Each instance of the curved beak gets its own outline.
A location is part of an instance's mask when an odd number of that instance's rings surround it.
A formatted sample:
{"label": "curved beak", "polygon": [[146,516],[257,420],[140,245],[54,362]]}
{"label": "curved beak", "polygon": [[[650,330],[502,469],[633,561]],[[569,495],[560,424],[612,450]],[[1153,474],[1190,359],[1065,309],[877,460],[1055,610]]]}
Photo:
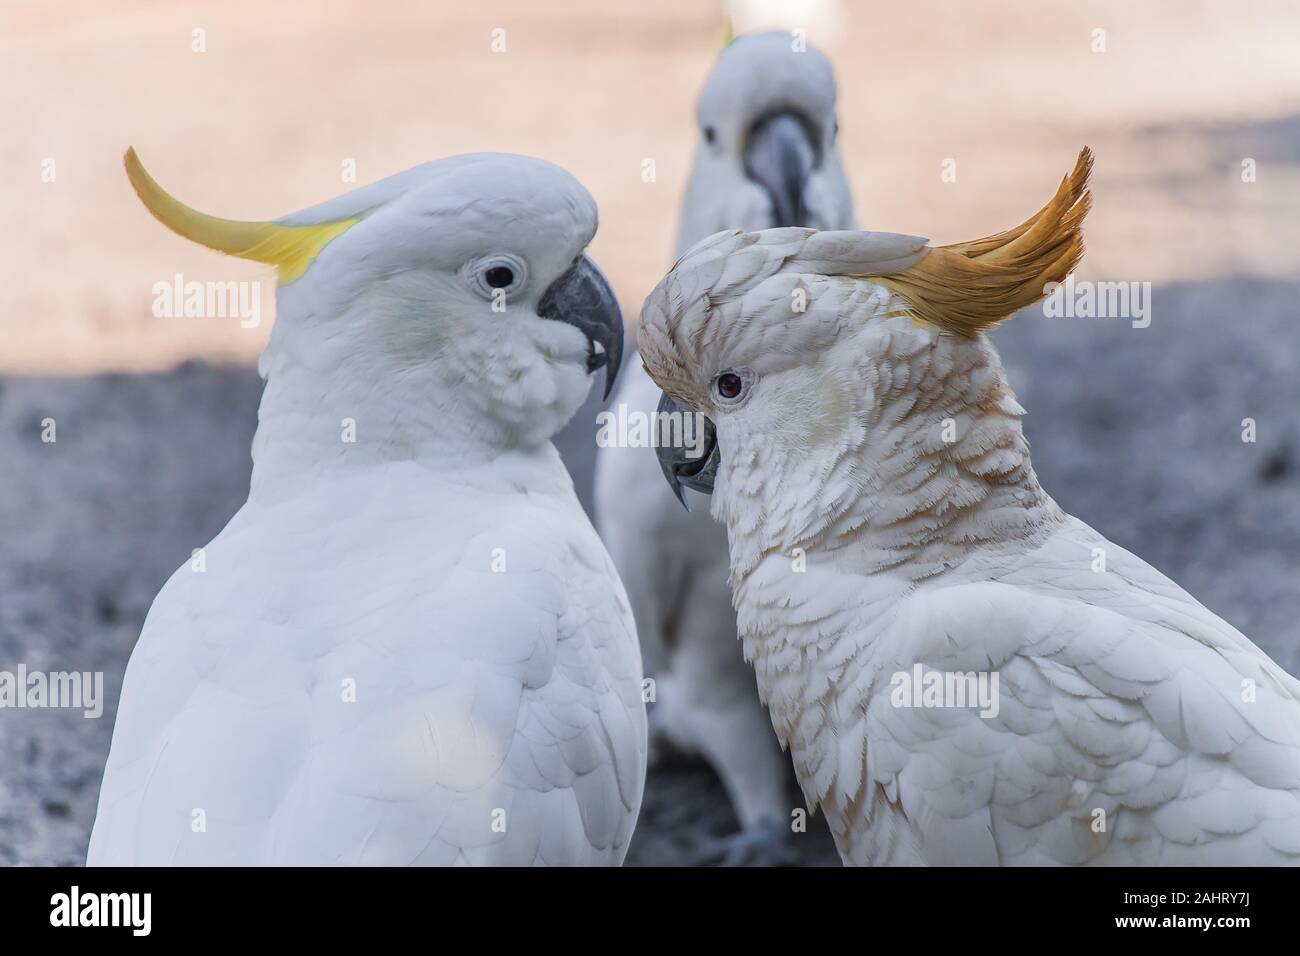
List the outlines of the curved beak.
{"label": "curved beak", "polygon": [[790,112],[775,112],[760,118],[750,130],[744,149],[743,159],[745,175],[768,193],[773,209],[774,227],[799,226],[808,225],[805,192],[808,178],[818,162],[818,152],[806,125],[797,114]]}
{"label": "curved beak", "polygon": [[[673,433],[673,427],[664,428],[664,424],[675,420],[681,422],[675,433],[682,438],[680,443],[656,442],[656,453],[665,477],[677,498],[689,512],[689,507],[682,489],[687,488],[706,494],[711,494],[720,459],[714,423],[706,417],[697,415],[679,404],[665,393],[661,397],[657,410],[658,434]],[[703,434],[691,434],[699,430],[687,425],[700,419],[703,421]],[[677,416],[676,420],[664,416]]]}
{"label": "curved beak", "polygon": [[620,308],[608,280],[585,254],[548,287],[538,304],[537,314],[542,318],[563,322],[574,326],[588,338],[587,369],[589,373],[605,367],[604,399],[608,397],[621,365],[624,329]]}

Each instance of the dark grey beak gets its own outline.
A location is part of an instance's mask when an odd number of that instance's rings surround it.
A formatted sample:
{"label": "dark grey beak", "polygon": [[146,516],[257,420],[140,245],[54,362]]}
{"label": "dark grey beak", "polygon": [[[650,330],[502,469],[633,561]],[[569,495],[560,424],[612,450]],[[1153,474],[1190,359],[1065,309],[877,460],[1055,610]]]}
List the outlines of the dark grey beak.
{"label": "dark grey beak", "polygon": [[745,175],[769,193],[773,211],[773,227],[807,226],[808,213],[805,201],[805,191],[808,178],[818,162],[818,151],[806,125],[796,113],[778,112],[763,117],[751,128],[745,145],[743,158]]}
{"label": "dark grey beak", "polygon": [[621,365],[624,329],[620,308],[611,287],[605,277],[592,261],[583,255],[545,291],[538,305],[538,314],[541,318],[560,321],[574,326],[586,336],[588,341],[587,372],[593,372],[605,367],[604,399],[608,397]]}
{"label": "dark grey beak", "polygon": [[[690,510],[682,489],[686,488],[711,495],[720,458],[716,438],[716,429],[711,420],[703,417],[704,431],[702,447],[690,447],[698,443],[691,441],[679,445],[667,444],[660,440],[656,445],[656,451],[661,468],[673,492],[686,509]],[[666,414],[678,414],[682,422],[695,419],[695,415],[664,393],[658,405],[658,422],[664,422]],[[684,424],[676,433],[684,438],[690,433]],[[668,430],[661,427],[656,434],[661,436]]]}

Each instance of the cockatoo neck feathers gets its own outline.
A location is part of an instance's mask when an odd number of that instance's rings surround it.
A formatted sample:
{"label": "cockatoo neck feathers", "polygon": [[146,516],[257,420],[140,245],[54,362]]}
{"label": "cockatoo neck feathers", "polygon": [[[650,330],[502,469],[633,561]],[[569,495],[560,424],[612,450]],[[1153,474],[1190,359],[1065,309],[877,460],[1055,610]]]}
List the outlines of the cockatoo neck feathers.
{"label": "cockatoo neck feathers", "polygon": [[915,265],[877,280],[907,301],[911,315],[949,332],[969,336],[982,332],[1044,297],[1049,283],[1061,283],[1080,261],[1084,250],[1081,225],[1092,203],[1087,187],[1093,164],[1093,154],[1086,146],[1080,153],[1073,171],[1063,180],[1054,197],[1040,211],[1019,226],[981,239],[934,248]]}

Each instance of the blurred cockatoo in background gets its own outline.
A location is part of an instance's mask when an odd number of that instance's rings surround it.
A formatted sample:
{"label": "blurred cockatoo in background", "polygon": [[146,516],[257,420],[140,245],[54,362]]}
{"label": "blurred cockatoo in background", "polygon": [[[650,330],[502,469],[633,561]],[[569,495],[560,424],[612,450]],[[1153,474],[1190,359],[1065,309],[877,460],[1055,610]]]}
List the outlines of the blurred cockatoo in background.
{"label": "blurred cockatoo in background", "polygon": [[[710,458],[689,464],[663,451],[670,480],[713,493],[712,513],[729,528],[731,578],[743,642],[779,736],[789,746],[807,801],[824,809],[843,861],[850,864],[1287,864],[1300,862],[1300,685],[1244,636],[1154,569],[1060,509],[1037,482],[1021,427],[1022,413],[984,331],[1045,295],[1080,259],[1090,157],[1086,151],[1050,204],[1018,228],[978,241],[936,248],[908,235],[793,229],[721,233],[691,248],[646,300],[640,330],[641,357],[670,400],[709,417],[717,428]],[[791,308],[796,289],[806,293],[806,311]]]}
{"label": "blurred cockatoo in background", "polygon": [[[781,861],[780,837],[788,833],[791,808],[790,766],[757,695],[752,672],[742,657],[727,578],[726,529],[691,517],[661,483],[651,448],[602,447],[598,452],[595,481],[595,513],[598,528],[628,588],[650,676],[657,682],[651,726],[677,748],[702,755],[716,770],[734,806],[743,831],[718,848],[718,855],[732,863]],[[840,230],[853,227],[852,204],[837,146],[836,87],[832,66],[823,55],[787,33],[764,33],[740,37],[725,47],[699,95],[697,113],[699,140],[680,216],[678,255],[703,238],[725,228],[758,229],[788,224]],[[661,393],[633,358],[614,401],[632,414],[653,415]]]}
{"label": "blurred cockatoo in background", "polygon": [[612,563],[580,506],[551,438],[583,402],[593,370],[617,371],[622,341],[621,315],[606,280],[583,252],[596,230],[597,210],[588,192],[564,170],[533,158],[495,154],[463,156],[429,163],[276,222],[240,223],[198,214],[161,191],[131,152],[126,159],[131,182],[150,211],[173,231],[210,247],[279,267],[278,318],[259,367],[265,378],[249,499],[195,562],[178,569],[156,598],[128,666],[89,852],[89,864],[618,864],[627,851],[641,799],[647,746],[640,663],[632,615]]}

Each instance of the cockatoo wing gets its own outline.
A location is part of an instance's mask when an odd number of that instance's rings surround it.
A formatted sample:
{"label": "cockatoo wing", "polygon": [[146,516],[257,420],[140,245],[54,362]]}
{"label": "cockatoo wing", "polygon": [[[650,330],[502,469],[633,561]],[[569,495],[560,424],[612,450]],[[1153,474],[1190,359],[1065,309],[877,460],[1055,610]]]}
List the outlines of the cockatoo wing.
{"label": "cockatoo wing", "polygon": [[[820,767],[806,767],[800,777],[825,803],[847,860],[859,863],[1248,865],[1300,863],[1300,685],[1246,639],[1145,563],[1071,518],[1068,527],[1024,560],[1024,569],[991,581],[920,589],[886,617],[881,632],[863,636],[873,650],[843,665],[835,700],[869,701],[865,714],[827,712],[825,720],[836,725],[837,748]],[[981,717],[978,705],[908,707],[892,694],[893,674],[911,674],[917,662],[928,672],[998,674],[997,712]],[[894,828],[851,826],[850,816],[884,810],[886,801],[898,811]],[[1094,548],[1104,549],[1106,569],[1093,573]],[[819,727],[806,725],[800,734],[820,734]]]}
{"label": "cockatoo wing", "polygon": [[371,484],[243,509],[205,550],[201,574],[183,566],[157,597],[128,669],[88,861],[92,864],[583,864],[620,862],[627,849],[644,782],[645,732],[634,626],[611,562],[571,496],[487,494],[468,487],[438,488],[426,475],[392,476],[384,488]]}

